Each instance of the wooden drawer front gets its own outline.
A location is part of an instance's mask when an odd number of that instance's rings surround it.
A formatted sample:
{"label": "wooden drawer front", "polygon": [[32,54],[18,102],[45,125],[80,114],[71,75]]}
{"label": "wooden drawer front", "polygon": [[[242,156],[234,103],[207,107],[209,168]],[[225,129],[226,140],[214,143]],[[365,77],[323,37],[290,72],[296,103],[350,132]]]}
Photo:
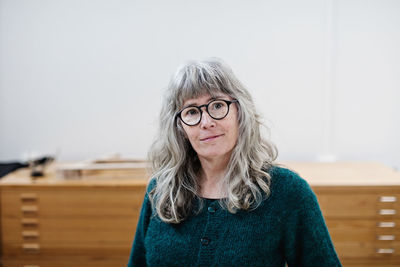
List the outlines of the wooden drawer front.
{"label": "wooden drawer front", "polygon": [[[40,234],[37,236],[23,236],[30,233],[19,226],[17,220],[10,220],[7,222],[10,226],[7,233],[4,234],[4,239],[3,254],[33,254],[42,253],[48,255],[54,255],[58,254],[69,255],[95,255],[99,253],[110,253],[111,250],[114,255],[128,255],[135,231],[136,224],[138,218],[132,217],[129,219],[112,218],[97,220],[84,219],[65,221],[66,220],[46,219],[41,220],[39,230],[32,232]],[[28,244],[38,244],[40,247],[23,247]]]}
{"label": "wooden drawer front", "polygon": [[119,187],[101,188],[77,188],[73,190],[61,190],[61,188],[51,188],[51,190],[38,190],[34,192],[37,196],[36,203],[27,203],[20,198],[21,193],[26,193],[18,190],[11,190],[2,193],[2,202],[3,258],[8,259],[27,257],[39,258],[43,256],[49,257],[67,255],[73,257],[80,256],[101,257],[105,259],[117,256],[125,259],[129,253],[141,207],[144,195],[145,187],[125,189]]}
{"label": "wooden drawer front", "polygon": [[400,218],[400,194],[371,194],[357,194],[357,192],[350,194],[346,192],[341,194],[318,194],[318,199],[320,206],[325,218],[335,217],[350,218],[376,218],[381,217],[396,218]]}
{"label": "wooden drawer front", "polygon": [[7,220],[7,233],[3,233],[3,237],[7,237],[7,240],[11,242],[32,241],[39,240],[42,242],[56,242],[60,240],[64,242],[74,242],[78,240],[81,242],[89,242],[95,240],[103,242],[110,241],[122,242],[126,240],[127,233],[134,234],[131,230],[135,231],[137,217],[133,216],[129,217],[123,217],[113,216],[115,217],[93,220],[95,219],[86,218],[72,219],[67,221],[62,219],[40,219],[40,225],[35,230],[28,230],[21,225],[21,221],[17,219]]}
{"label": "wooden drawer front", "polygon": [[35,203],[22,203],[20,197],[25,191],[8,191],[2,192],[3,209],[2,212],[3,217],[9,218],[36,217],[37,214],[41,218],[71,218],[102,218],[115,215],[122,216],[128,216],[132,212],[139,214],[144,195],[144,187],[133,188],[130,190],[118,190],[112,187],[107,189],[85,188],[78,188],[71,190],[52,189],[35,192],[37,195],[37,199]]}
{"label": "wooden drawer front", "polygon": [[340,259],[343,261],[362,259],[369,259],[378,261],[382,263],[400,263],[400,230],[398,226],[400,223],[400,219],[398,219],[387,221],[378,221],[371,219],[327,219],[326,222],[334,244]]}
{"label": "wooden drawer front", "polygon": [[400,219],[389,220],[385,221],[378,221],[370,219],[327,219],[326,222],[327,225],[332,238],[336,242],[349,242],[353,241],[362,242],[373,242],[384,241],[388,242],[395,241],[400,241]]}
{"label": "wooden drawer front", "polygon": [[[366,243],[366,242],[384,245],[391,244],[396,242],[400,242],[400,229],[398,226],[400,223],[400,219],[389,221],[376,222],[375,220],[357,219],[327,219],[326,222],[333,241],[334,241],[335,245],[339,242],[353,242]],[[389,223],[395,225],[392,227],[382,227],[382,223],[388,224]],[[400,251],[395,252],[400,255]]]}
{"label": "wooden drawer front", "polygon": [[73,266],[86,267],[107,267],[126,266],[128,261],[128,257],[124,258],[107,259],[99,258],[87,258],[73,257],[75,258],[55,259],[28,259],[24,260],[22,259],[14,260],[10,259],[6,259],[2,261],[3,267],[56,267],[54,266],[61,267],[69,267]]}
{"label": "wooden drawer front", "polygon": [[347,261],[364,259],[368,259],[376,261],[380,261],[382,263],[395,263],[400,264],[400,256],[398,252],[400,248],[400,242],[396,242],[396,243],[386,247],[378,246],[373,243],[347,242],[336,242],[335,245],[336,251],[341,261]]}

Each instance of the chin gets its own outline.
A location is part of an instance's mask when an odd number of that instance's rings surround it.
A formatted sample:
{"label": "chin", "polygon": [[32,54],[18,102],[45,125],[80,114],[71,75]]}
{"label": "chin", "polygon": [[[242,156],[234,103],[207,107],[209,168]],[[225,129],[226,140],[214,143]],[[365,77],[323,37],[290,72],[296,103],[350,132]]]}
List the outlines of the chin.
{"label": "chin", "polygon": [[202,153],[198,153],[199,156],[205,158],[216,158],[225,156],[229,154],[231,154],[227,151],[222,151],[217,149],[213,151],[205,151]]}

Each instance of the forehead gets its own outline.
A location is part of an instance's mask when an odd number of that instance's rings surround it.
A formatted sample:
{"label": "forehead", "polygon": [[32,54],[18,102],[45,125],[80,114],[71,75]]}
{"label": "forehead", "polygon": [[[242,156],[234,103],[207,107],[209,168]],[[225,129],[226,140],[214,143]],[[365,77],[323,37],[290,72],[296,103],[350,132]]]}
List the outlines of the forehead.
{"label": "forehead", "polygon": [[194,105],[200,105],[205,104],[212,100],[213,99],[228,99],[230,98],[228,95],[221,92],[219,92],[217,93],[212,95],[210,94],[204,94],[198,97],[190,98],[186,100],[183,102],[183,106]]}

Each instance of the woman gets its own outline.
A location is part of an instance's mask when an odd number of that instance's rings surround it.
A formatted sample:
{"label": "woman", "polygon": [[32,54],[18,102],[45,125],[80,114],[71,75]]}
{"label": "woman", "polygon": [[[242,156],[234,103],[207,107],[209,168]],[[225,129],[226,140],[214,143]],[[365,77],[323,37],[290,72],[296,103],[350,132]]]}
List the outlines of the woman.
{"label": "woman", "polygon": [[295,173],[274,163],[277,153],[273,145],[262,139],[260,132],[261,125],[250,94],[236,78],[230,68],[217,58],[205,61],[189,62],[180,69],[170,82],[160,115],[160,124],[158,135],[149,152],[149,158],[152,165],[152,179],[149,184],[142,208],[128,266],[283,266],[341,266],[333,246],[315,196],[306,182]]}

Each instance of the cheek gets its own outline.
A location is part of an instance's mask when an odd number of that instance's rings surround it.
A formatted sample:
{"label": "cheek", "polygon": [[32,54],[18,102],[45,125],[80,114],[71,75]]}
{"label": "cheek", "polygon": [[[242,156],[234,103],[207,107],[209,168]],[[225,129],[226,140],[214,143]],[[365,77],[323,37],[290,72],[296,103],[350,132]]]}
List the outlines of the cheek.
{"label": "cheek", "polygon": [[182,125],[182,130],[183,134],[190,142],[191,143],[195,136],[194,129],[189,127],[190,126]]}

